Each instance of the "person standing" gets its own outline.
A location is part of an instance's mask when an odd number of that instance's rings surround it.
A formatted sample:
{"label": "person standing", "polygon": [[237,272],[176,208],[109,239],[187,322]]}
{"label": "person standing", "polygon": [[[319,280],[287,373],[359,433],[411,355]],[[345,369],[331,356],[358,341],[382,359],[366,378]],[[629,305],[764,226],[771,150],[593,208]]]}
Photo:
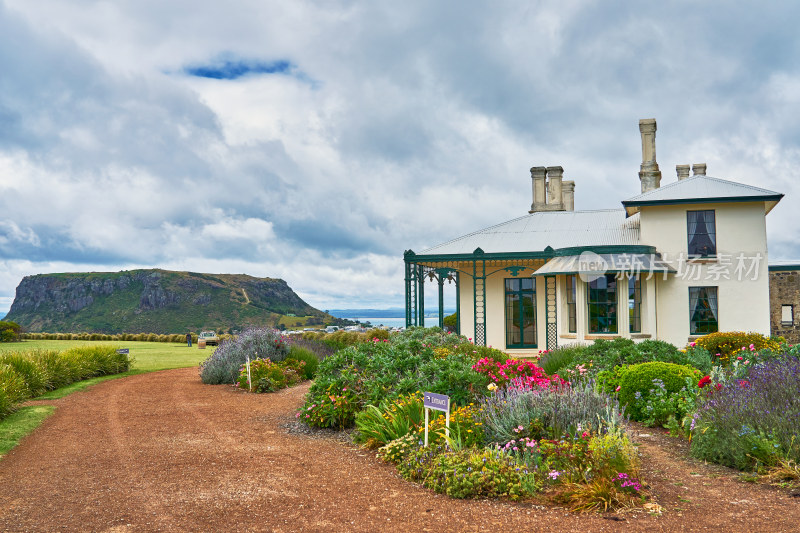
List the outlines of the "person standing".
{"label": "person standing", "polygon": [[187,333],[186,336],[188,347],[191,347],[192,345],[192,337],[191,333]]}

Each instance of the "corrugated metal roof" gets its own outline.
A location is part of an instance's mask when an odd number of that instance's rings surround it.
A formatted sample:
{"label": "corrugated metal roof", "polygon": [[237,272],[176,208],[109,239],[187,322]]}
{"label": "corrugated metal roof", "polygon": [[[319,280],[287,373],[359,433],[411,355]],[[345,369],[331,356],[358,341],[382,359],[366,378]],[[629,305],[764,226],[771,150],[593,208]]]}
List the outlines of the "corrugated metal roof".
{"label": "corrugated metal roof", "polygon": [[766,212],[770,211],[783,195],[777,192],[753,186],[703,175],[696,175],[685,179],[671,183],[628,199],[621,202],[629,214],[636,212],[639,206],[648,205],[734,201],[763,201],[767,202]]}
{"label": "corrugated metal roof", "polygon": [[626,212],[622,208],[613,210],[540,212],[534,213],[478,231],[422,251],[419,255],[470,254],[477,248],[481,248],[485,253],[507,253],[543,251],[549,246],[554,249],[584,246],[629,245],[639,245],[639,216],[626,218]]}
{"label": "corrugated metal roof", "polygon": [[627,253],[617,254],[598,254],[591,252],[585,252],[580,255],[575,255],[556,257],[550,260],[536,271],[533,275],[578,274],[582,276],[621,272],[636,275],[662,273],[675,273],[677,272],[656,253],[650,254]]}

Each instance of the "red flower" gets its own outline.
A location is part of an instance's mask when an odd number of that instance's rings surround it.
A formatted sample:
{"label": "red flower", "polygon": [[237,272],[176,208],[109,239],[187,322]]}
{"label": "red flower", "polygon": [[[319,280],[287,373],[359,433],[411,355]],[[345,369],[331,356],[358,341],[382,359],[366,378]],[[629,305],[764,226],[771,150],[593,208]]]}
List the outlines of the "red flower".
{"label": "red flower", "polygon": [[711,377],[707,375],[705,376],[699,380],[698,385],[699,388],[703,388],[707,385],[711,383]]}

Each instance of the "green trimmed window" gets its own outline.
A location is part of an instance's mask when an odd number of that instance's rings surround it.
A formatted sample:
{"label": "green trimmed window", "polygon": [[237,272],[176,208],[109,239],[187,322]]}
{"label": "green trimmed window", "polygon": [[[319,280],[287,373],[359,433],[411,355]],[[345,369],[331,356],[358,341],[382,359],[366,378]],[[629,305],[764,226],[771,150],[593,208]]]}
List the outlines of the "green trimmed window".
{"label": "green trimmed window", "polygon": [[687,211],[687,228],[688,254],[694,256],[705,257],[716,256],[715,210],[703,210],[701,211]]}
{"label": "green trimmed window", "polygon": [[589,334],[598,334],[617,333],[617,280],[615,274],[605,274],[592,281],[588,282],[588,296],[587,300],[588,310]]}
{"label": "green trimmed window", "polygon": [[505,280],[505,309],[506,331],[506,348],[537,348],[536,318],[536,303],[535,280],[531,278],[510,278]]}
{"label": "green trimmed window", "polygon": [[690,335],[703,335],[718,331],[718,312],[717,287],[689,287],[690,313]]}
{"label": "green trimmed window", "polygon": [[629,318],[629,331],[632,333],[641,333],[641,284],[639,276],[634,276],[629,278],[628,279],[628,296]]}
{"label": "green trimmed window", "polygon": [[566,301],[568,328],[568,333],[576,333],[577,329],[576,318],[577,314],[576,303],[577,281],[577,275],[566,275]]}

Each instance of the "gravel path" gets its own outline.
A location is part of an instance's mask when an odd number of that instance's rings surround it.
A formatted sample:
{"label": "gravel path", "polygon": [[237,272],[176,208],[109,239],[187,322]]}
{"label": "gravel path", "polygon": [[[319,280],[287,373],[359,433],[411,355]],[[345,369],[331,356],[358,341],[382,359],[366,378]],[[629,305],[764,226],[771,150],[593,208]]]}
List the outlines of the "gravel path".
{"label": "gravel path", "polygon": [[393,468],[341,439],[288,430],[308,385],[273,394],[249,395],[227,386],[202,386],[195,368],[150,373],[108,381],[50,403],[58,407],[54,415],[0,461],[0,531],[8,531],[324,531],[479,531],[492,530],[537,531],[716,531],[800,531],[800,499],[776,489],[739,483],[730,471],[681,459],[680,443],[668,442],[658,433],[640,437],[647,475],[665,512],[659,517],[643,511],[608,516],[579,516],[529,503],[452,500],[400,479]]}

